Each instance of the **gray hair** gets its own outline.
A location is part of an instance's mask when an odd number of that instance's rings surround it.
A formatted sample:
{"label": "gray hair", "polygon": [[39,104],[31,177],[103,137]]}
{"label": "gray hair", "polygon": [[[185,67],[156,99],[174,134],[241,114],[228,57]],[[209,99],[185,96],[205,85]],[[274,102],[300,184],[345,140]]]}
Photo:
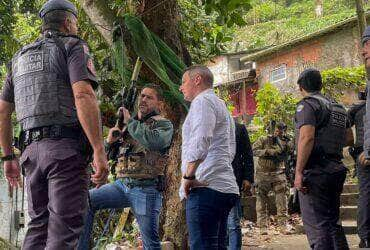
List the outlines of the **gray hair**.
{"label": "gray hair", "polygon": [[214,77],[212,73],[208,67],[201,65],[194,65],[192,66],[191,66],[186,69],[185,69],[184,73],[188,72],[189,74],[189,76],[192,80],[196,75],[200,75],[203,81],[203,83],[210,87],[213,87]]}

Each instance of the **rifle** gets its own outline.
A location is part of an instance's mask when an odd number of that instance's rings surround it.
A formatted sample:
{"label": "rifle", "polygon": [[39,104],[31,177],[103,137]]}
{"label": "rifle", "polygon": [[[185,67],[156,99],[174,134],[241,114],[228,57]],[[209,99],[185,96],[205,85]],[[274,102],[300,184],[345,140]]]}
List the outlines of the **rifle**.
{"label": "rifle", "polygon": [[[129,88],[125,87],[123,87],[121,94],[123,100],[122,105],[124,107],[130,111],[134,111],[134,106],[136,102],[137,94],[137,89],[136,85],[141,67],[142,65],[142,60],[139,56],[136,61],[135,65],[131,79]],[[123,129],[124,125],[124,116],[123,112],[121,108],[118,109],[117,115],[118,117],[116,123],[116,127],[117,127],[121,130]],[[118,131],[114,131],[113,134],[114,137],[118,137],[121,135]]]}

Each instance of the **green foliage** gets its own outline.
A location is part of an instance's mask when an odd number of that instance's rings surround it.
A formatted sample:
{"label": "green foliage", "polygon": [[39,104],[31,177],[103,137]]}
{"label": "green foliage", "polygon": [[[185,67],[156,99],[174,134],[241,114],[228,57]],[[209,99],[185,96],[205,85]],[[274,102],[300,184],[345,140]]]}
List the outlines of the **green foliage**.
{"label": "green foliage", "polygon": [[[315,0],[295,0],[291,1],[277,0],[253,0],[251,3],[253,8],[245,14],[245,18],[247,25],[235,32],[235,37],[232,43],[229,44],[228,49],[231,50],[237,44],[246,50],[253,49],[280,44],[301,36],[314,32],[349,18],[356,14],[355,7],[355,1],[339,0],[323,1],[323,17],[316,17],[315,10]],[[369,11],[370,5],[368,4],[364,7]]]}
{"label": "green foliage", "polygon": [[327,95],[332,97],[337,100],[340,100],[343,95],[345,90],[351,89],[357,91],[362,87],[363,89],[366,84],[366,74],[364,65],[359,67],[347,68],[338,67],[333,69],[325,70],[321,72],[323,81],[323,92]]}
{"label": "green foliage", "polygon": [[[244,26],[246,23],[243,18],[243,13],[251,8],[250,1],[248,0],[202,0],[201,2],[204,7],[206,15],[209,15],[216,11],[217,15],[218,15],[216,19],[217,24],[222,25],[226,25],[231,28],[233,25]],[[194,0],[193,3],[196,4],[200,1]]]}
{"label": "green foliage", "polygon": [[284,94],[279,91],[275,86],[267,82],[256,94],[257,108],[257,114],[252,121],[252,127],[257,127],[257,130],[251,134],[251,141],[253,142],[259,137],[267,134],[266,129],[272,119],[278,122],[282,122],[286,123],[289,129],[293,129],[293,119],[296,107],[298,100],[290,93]]}

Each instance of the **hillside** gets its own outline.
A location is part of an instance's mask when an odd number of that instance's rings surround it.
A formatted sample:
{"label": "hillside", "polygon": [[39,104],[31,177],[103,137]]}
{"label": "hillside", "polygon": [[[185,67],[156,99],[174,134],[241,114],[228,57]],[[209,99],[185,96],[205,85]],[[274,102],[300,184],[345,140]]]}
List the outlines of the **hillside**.
{"label": "hillside", "polygon": [[[315,11],[317,7],[316,3],[321,1],[319,0],[252,0],[252,9],[246,13],[245,18],[247,25],[235,31],[234,40],[228,45],[228,51],[231,52],[258,49],[268,46],[281,44],[290,40],[316,31],[356,15],[355,1],[341,0],[321,0],[322,4],[322,16],[317,16]],[[370,10],[370,5],[368,2],[365,6],[366,10]]]}

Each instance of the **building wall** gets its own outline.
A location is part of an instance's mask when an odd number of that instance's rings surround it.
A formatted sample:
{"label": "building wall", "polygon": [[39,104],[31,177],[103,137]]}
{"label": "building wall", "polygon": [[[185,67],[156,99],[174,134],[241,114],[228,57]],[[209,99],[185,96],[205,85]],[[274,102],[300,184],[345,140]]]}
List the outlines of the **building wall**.
{"label": "building wall", "polygon": [[306,68],[313,67],[322,70],[328,69],[340,66],[343,67],[351,67],[360,65],[362,61],[360,53],[360,47],[357,26],[353,27],[346,27],[339,31],[334,32],[317,39],[308,41],[298,46],[282,52],[279,52],[274,55],[264,59],[256,60],[257,64],[257,70],[259,77],[259,84],[263,86],[266,82],[270,82],[271,72],[285,63],[287,70],[287,79],[272,83],[284,92],[297,92],[296,82],[300,73]]}
{"label": "building wall", "polygon": [[[0,230],[0,238],[4,239],[10,242],[14,245],[21,246],[23,240],[26,232],[26,228],[21,228],[18,234],[18,238],[11,221],[12,223],[12,209],[15,209],[15,206],[17,206],[18,210],[21,210],[21,202],[22,198],[21,193],[21,189],[18,189],[18,201],[16,204],[15,191],[12,199],[9,196],[8,184],[5,178],[0,178],[0,219],[1,223]],[[27,194],[25,191],[25,201],[24,205],[26,226],[29,220],[27,205]],[[2,165],[0,165],[0,168],[2,168]]]}
{"label": "building wall", "polygon": [[213,74],[214,76],[214,86],[217,86],[224,82],[225,82],[229,81],[228,64],[228,60],[227,56],[223,55],[211,59],[213,60],[211,61],[206,64]]}

